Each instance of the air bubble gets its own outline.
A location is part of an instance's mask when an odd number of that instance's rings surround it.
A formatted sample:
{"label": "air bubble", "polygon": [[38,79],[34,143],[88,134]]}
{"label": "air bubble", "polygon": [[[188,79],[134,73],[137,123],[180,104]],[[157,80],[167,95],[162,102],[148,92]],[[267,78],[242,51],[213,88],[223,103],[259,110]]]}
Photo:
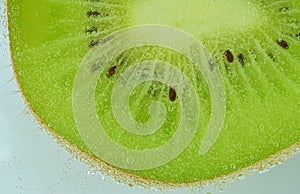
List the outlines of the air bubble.
{"label": "air bubble", "polygon": [[241,148],[243,146],[241,145],[243,144],[240,143],[236,144],[237,149],[238,148]]}
{"label": "air bubble", "polygon": [[141,71],[136,71],[136,75],[138,76],[141,75]]}
{"label": "air bubble", "polygon": [[262,167],[266,169],[262,170],[259,170],[259,173],[262,174],[266,173],[270,171],[270,168],[268,167]]}
{"label": "air bubble", "polygon": [[70,86],[70,82],[68,81],[67,81],[64,83],[66,87],[69,87]]}
{"label": "air bubble", "polygon": [[126,163],[130,165],[134,163],[134,158],[132,157],[127,157],[126,159]]}
{"label": "air bubble", "polygon": [[236,167],[236,165],[232,163],[231,165],[230,163],[230,168],[233,169],[237,168]]}
{"label": "air bubble", "polygon": [[264,130],[265,128],[265,126],[264,125],[260,125],[259,129],[260,127],[260,130]]}
{"label": "air bubble", "polygon": [[146,53],[146,57],[147,59],[151,59],[152,58],[152,54],[150,53]]}
{"label": "air bubble", "polygon": [[162,59],[166,56],[162,53],[159,53],[158,57],[161,59]]}
{"label": "air bubble", "polygon": [[109,43],[106,43],[107,48],[111,48],[112,46],[111,42],[107,42]]}
{"label": "air bubble", "polygon": [[88,170],[87,173],[89,175],[94,175],[97,174],[93,171]]}
{"label": "air bubble", "polygon": [[174,108],[171,104],[168,109],[171,113],[174,109]]}

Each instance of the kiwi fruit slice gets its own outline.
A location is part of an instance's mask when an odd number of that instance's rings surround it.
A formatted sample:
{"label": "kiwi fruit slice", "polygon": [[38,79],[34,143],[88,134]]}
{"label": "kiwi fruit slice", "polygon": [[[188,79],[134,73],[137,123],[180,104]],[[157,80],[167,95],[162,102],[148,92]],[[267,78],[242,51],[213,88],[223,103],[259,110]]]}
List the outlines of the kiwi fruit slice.
{"label": "kiwi fruit slice", "polygon": [[[28,105],[39,120],[70,150],[80,153],[80,157],[88,158],[105,168],[107,172],[115,172],[119,176],[130,177],[141,182],[155,183],[163,185],[177,185],[199,183],[241,172],[245,169],[263,167],[271,163],[273,158],[282,158],[299,147],[300,143],[300,36],[300,1],[296,0],[238,0],[223,1],[195,0],[138,0],[78,0],[58,1],[8,0],[7,5],[12,58],[17,80]],[[132,150],[142,150],[153,149],[164,144],[176,134],[176,129],[180,124],[181,98],[175,87],[156,81],[151,81],[140,84],[130,94],[128,106],[132,117],[136,122],[144,124],[151,120],[148,110],[154,101],[159,101],[165,108],[166,119],[159,129],[151,134],[145,135],[130,133],[120,126],[113,113],[111,105],[111,97],[114,86],[122,75],[135,64],[158,59],[170,63],[184,74],[190,82],[198,96],[199,118],[195,135],[187,147],[174,159],[163,165],[148,169],[132,169],[120,168],[110,164],[94,153],[93,149],[86,145],[78,131],[72,107],[73,87],[77,72],[85,56],[89,51],[97,48],[101,43],[110,41],[110,34],[129,27],[145,24],[153,24],[170,26],[188,33],[201,42],[214,61],[223,79],[226,90],[226,112],[223,127],[215,143],[206,154],[199,154],[199,149],[207,130],[212,113],[211,109],[213,105],[209,88],[205,78],[189,58],[171,49],[148,45],[143,45],[123,51],[106,65],[99,77],[95,93],[95,110],[98,120],[111,140]],[[166,69],[157,67],[156,71],[171,79],[172,75],[167,73]],[[97,64],[90,69],[97,72]]]}

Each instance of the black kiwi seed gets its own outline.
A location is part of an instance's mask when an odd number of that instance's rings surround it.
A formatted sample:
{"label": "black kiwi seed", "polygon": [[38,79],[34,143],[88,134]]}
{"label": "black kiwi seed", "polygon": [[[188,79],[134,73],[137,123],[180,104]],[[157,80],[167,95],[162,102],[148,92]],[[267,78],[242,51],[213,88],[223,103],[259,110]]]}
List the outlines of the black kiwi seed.
{"label": "black kiwi seed", "polygon": [[175,101],[177,95],[175,89],[174,88],[170,88],[169,91],[169,97],[170,101],[173,101],[171,102]]}
{"label": "black kiwi seed", "polygon": [[108,78],[114,75],[115,72],[117,68],[117,66],[114,66],[112,67],[108,70],[107,75]]}
{"label": "black kiwi seed", "polygon": [[104,43],[108,42],[108,41],[113,39],[115,37],[111,35],[112,36],[109,36],[103,39],[99,40],[93,40],[89,43],[89,47],[91,48],[100,44],[100,43]]}
{"label": "black kiwi seed", "polygon": [[147,92],[148,96],[152,96],[153,86],[151,86],[149,87]]}
{"label": "black kiwi seed", "polygon": [[296,37],[300,38],[300,33],[299,33],[295,35],[297,36]]}
{"label": "black kiwi seed", "polygon": [[99,40],[92,40],[89,44],[90,49],[91,48],[98,45],[100,42]]}
{"label": "black kiwi seed", "polygon": [[278,45],[285,49],[288,49],[289,47],[288,43],[284,40],[277,40]]}
{"label": "black kiwi seed", "polygon": [[153,97],[157,96],[159,93],[159,89],[157,88],[155,88],[151,85],[148,90],[147,92],[148,96]]}
{"label": "black kiwi seed", "polygon": [[89,17],[101,15],[100,14],[98,11],[89,10],[91,11],[89,11],[85,14]]}
{"label": "black kiwi seed", "polygon": [[87,28],[85,32],[87,33],[98,32],[98,31],[97,27],[89,27],[88,30]]}
{"label": "black kiwi seed", "polygon": [[238,59],[241,64],[244,65],[245,61],[245,59],[244,55],[240,53],[239,55],[238,53]]}
{"label": "black kiwi seed", "polygon": [[102,42],[100,43],[105,43],[113,39],[115,36],[111,35],[107,37],[106,37],[100,41]]}
{"label": "black kiwi seed", "polygon": [[278,10],[281,12],[285,12],[290,11],[291,8],[289,7],[283,7]]}
{"label": "black kiwi seed", "polygon": [[275,62],[275,59],[273,54],[271,53],[267,53],[268,57],[273,61]]}
{"label": "black kiwi seed", "polygon": [[233,62],[234,61],[234,57],[231,51],[230,50],[226,50],[225,53],[224,53],[228,62]]}

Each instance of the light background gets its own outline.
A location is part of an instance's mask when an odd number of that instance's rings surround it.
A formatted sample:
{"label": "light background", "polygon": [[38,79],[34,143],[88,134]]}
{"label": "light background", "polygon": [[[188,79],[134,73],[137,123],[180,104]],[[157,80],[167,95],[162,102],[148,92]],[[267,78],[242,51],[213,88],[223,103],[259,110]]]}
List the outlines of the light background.
{"label": "light background", "polygon": [[[85,193],[89,194],[98,193],[173,193],[191,193],[186,189],[182,189],[158,191],[154,189],[145,189],[137,187],[131,187],[117,183],[109,177],[105,177],[74,158],[60,146],[56,142],[47,132],[40,127],[24,104],[24,101],[17,87],[16,81],[14,77],[10,58],[5,11],[5,0],[0,0],[0,76],[0,194],[15,194],[19,193],[30,194],[46,194],[50,193],[61,194],[77,194]],[[300,194],[300,154],[297,154],[294,158],[290,159],[283,164],[272,169],[268,173],[251,175],[243,179],[222,187],[224,194]],[[218,190],[212,187],[193,191],[192,193],[220,193]]]}

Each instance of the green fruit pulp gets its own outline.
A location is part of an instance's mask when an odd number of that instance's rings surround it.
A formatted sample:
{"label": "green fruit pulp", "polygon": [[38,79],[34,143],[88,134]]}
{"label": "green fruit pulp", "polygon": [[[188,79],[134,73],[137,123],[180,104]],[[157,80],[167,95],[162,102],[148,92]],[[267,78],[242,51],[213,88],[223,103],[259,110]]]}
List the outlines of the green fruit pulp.
{"label": "green fruit pulp", "polygon": [[[227,95],[227,110],[224,126],[216,143],[206,155],[200,156],[198,151],[209,122],[211,111],[211,104],[209,90],[204,78],[184,56],[165,49],[147,46],[126,51],[123,55],[128,56],[124,64],[110,80],[105,74],[101,75],[96,92],[97,113],[107,132],[114,141],[133,149],[149,149],[164,144],[176,131],[180,114],[180,108],[178,101],[172,102],[168,99],[168,87],[160,83],[146,83],[136,88],[129,101],[133,116],[138,122],[145,123],[149,118],[147,111],[152,101],[159,100],[167,107],[168,117],[161,129],[151,136],[139,136],[131,134],[122,129],[114,118],[110,105],[110,97],[113,86],[117,78],[126,68],[143,59],[143,53],[151,53],[150,59],[157,59],[157,53],[163,53],[166,61],[173,62],[189,77],[198,94],[201,113],[199,126],[196,135],[190,145],[179,157],[165,165],[154,169],[135,171],[123,169],[141,177],[164,182],[179,183],[197,182],[221,176],[251,165],[300,141],[300,44],[299,40],[300,26],[300,2],[296,0],[278,1],[271,2],[261,0],[241,1],[211,1],[201,0],[177,1],[173,0],[161,1],[156,0],[146,1],[138,0],[120,1],[113,0],[93,1],[72,0],[56,1],[8,0],[9,30],[13,62],[20,86],[29,105],[39,118],[61,137],[86,153],[93,155],[83,142],[77,130],[72,110],[72,90],[76,72],[89,48],[91,41],[98,40],[115,31],[138,24],[161,24],[173,26],[186,31],[201,41],[211,54],[218,65],[225,83]],[[233,53],[234,61],[230,63],[223,54],[227,49]],[[101,14],[97,16],[86,16],[89,10],[97,10]],[[290,48],[284,48],[278,44],[278,40],[285,40]],[[98,31],[88,32],[91,27],[96,27]],[[155,94],[149,96],[149,90]],[[237,56],[242,53],[243,58]],[[111,65],[119,62],[115,60]]]}

